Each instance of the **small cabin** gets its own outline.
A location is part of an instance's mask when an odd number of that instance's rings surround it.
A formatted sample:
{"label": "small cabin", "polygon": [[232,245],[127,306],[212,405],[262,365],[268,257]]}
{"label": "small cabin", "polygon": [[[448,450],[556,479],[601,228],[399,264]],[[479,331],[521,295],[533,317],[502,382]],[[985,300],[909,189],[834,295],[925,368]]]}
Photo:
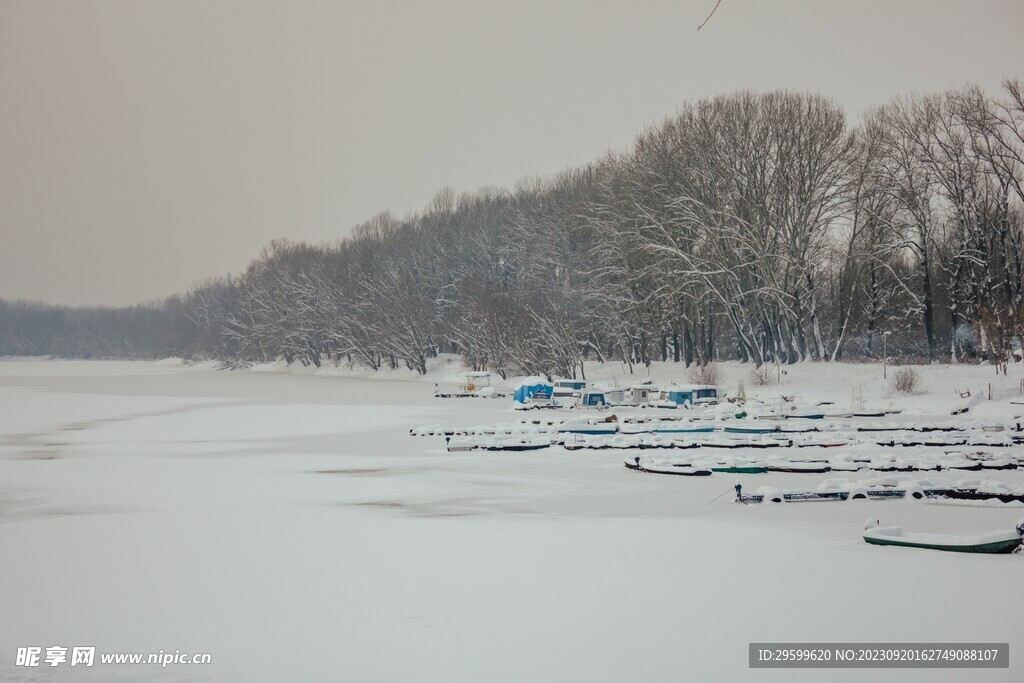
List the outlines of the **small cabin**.
{"label": "small cabin", "polygon": [[594,388],[589,388],[582,391],[579,404],[580,406],[591,407],[606,407],[609,403],[607,399],[605,390]]}
{"label": "small cabin", "polygon": [[585,380],[565,379],[558,379],[554,385],[554,393],[558,396],[570,396],[577,395],[587,387],[587,383]]}
{"label": "small cabin", "polygon": [[600,390],[604,393],[605,400],[608,405],[621,405],[625,403],[625,398],[626,390],[621,387],[613,387],[611,388],[607,388]]}
{"label": "small cabin", "polygon": [[638,384],[630,387],[626,393],[629,402],[635,404],[641,404],[646,403],[653,399],[657,392],[656,388],[649,384]]}
{"label": "small cabin", "polygon": [[698,403],[717,402],[717,387],[709,385],[686,385],[684,386],[671,386],[664,389],[662,393],[662,399],[680,405],[695,405]]}

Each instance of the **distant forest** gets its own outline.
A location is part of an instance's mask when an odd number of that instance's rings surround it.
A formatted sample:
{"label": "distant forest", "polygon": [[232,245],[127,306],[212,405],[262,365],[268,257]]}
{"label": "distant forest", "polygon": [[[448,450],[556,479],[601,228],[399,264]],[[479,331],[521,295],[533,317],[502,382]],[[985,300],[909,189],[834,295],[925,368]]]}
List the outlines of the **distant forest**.
{"label": "distant forest", "polygon": [[373,368],[405,366],[422,373],[437,353],[459,353],[472,366],[508,375],[534,372],[577,377],[587,359],[624,361],[632,367],[663,359],[688,364],[733,359],[755,363],[878,359],[884,334],[887,354],[905,359],[1004,363],[1024,335],[1024,85],[1009,79],[995,96],[972,86],[931,96],[903,96],[872,110],[853,126],[836,103],[819,95],[794,92],[740,92],[683,105],[675,115],[642,133],[628,149],[551,177],[520,182],[514,189],[485,189],[462,196],[444,188],[420,213],[401,218],[382,212],[333,245],[274,241],[241,274],[212,278],[158,304],[112,309],[63,308],[18,301],[0,301],[0,354],[106,358],[193,357],[239,364],[277,359],[314,364],[345,361]]}

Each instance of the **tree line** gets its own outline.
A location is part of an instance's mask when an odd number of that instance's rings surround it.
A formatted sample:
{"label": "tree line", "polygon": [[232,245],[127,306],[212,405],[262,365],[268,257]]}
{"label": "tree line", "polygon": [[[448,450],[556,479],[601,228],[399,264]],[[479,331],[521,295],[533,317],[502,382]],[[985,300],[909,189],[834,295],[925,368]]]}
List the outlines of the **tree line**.
{"label": "tree line", "polygon": [[241,274],[212,278],[162,303],[122,309],[68,309],[21,302],[0,302],[0,354],[124,357],[191,356],[243,363],[277,359],[314,364],[342,360],[374,368],[404,366],[425,374],[429,359],[443,352],[461,354],[469,365],[507,375],[538,372],[577,377],[586,359],[620,361],[634,366],[664,359],[689,364],[737,358],[755,364],[878,358],[884,335],[887,354],[933,361],[988,361],[1003,365],[1024,336],[1024,87],[1009,79],[995,96],[971,86],[939,94],[903,96],[869,111],[853,126],[836,103],[820,95],[787,91],[735,93],[684,104],[674,116],[640,134],[630,148],[556,175],[460,195],[444,188],[421,212],[401,218],[382,212],[334,244],[273,241]]}

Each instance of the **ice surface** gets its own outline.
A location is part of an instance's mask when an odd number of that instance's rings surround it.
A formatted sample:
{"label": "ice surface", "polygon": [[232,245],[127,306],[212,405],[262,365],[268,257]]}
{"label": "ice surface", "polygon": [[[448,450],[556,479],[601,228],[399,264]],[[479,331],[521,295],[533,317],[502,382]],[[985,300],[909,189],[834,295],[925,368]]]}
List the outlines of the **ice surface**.
{"label": "ice surface", "polygon": [[[862,681],[858,671],[749,670],[748,642],[1010,642],[1011,669],[972,673],[972,680],[1012,682],[1024,667],[1024,643],[1016,609],[991,609],[1020,579],[1023,558],[928,553],[873,553],[861,540],[864,516],[931,534],[1014,528],[1020,507],[932,505],[894,501],[836,505],[739,505],[732,502],[733,475],[701,477],[646,476],[623,468],[624,451],[446,452],[443,437],[411,437],[416,425],[493,425],[514,423],[511,400],[433,399],[433,382],[464,372],[448,363],[423,379],[396,371],[377,382],[337,369],[264,368],[265,372],[223,371],[177,363],[112,363],[8,360],[0,365],[0,680],[404,681]],[[863,382],[866,401],[905,408],[899,420],[944,420],[959,399],[953,388],[987,384],[992,368],[921,367],[927,394],[903,399],[864,379],[874,367],[803,363],[788,369],[782,384],[747,394],[795,393],[809,404],[832,399],[842,409],[853,382]],[[16,646],[95,645],[102,651],[211,651],[214,664],[189,670],[153,667],[29,670],[14,667]],[[773,473],[742,478],[744,488],[813,489],[832,475]],[[901,669],[900,681],[961,681],[964,671]],[[1008,420],[1024,408],[993,400],[971,410],[977,419]],[[589,380],[631,382],[616,366],[586,368]],[[751,368],[727,363],[723,387],[729,391]],[[1008,470],[978,478],[1021,485],[1024,473]],[[657,379],[685,381],[685,370],[653,367]]]}

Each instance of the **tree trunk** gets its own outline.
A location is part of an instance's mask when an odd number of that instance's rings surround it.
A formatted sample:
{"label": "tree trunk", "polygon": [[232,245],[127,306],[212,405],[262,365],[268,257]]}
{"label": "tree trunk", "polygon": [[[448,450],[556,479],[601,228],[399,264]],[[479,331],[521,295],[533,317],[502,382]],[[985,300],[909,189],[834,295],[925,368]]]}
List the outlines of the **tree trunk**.
{"label": "tree trunk", "polygon": [[807,282],[809,290],[810,302],[810,314],[813,338],[818,358],[823,361],[828,360],[824,344],[822,338],[817,311],[816,295],[813,277],[813,273],[810,268],[807,272]]}
{"label": "tree trunk", "polygon": [[923,304],[922,311],[923,324],[926,334],[928,350],[928,357],[930,361],[935,361],[937,357],[937,346],[934,323],[934,315],[933,292],[929,263],[926,256],[922,256],[921,264]]}

